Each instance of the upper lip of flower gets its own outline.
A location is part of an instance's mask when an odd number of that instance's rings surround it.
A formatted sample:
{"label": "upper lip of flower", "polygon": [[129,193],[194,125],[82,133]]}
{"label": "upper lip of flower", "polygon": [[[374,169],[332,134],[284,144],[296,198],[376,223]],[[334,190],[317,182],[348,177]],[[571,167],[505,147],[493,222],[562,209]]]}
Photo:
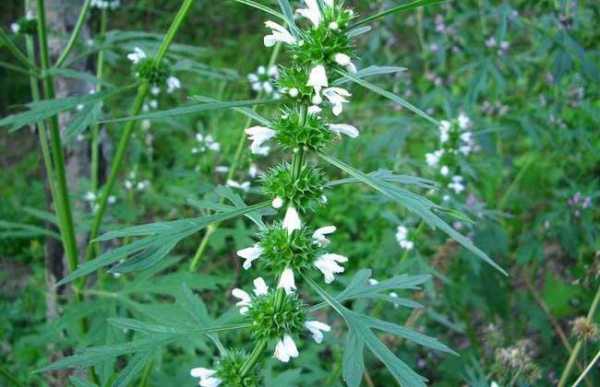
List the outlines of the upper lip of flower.
{"label": "upper lip of flower", "polygon": [[275,43],[280,42],[290,44],[296,43],[296,38],[283,26],[270,20],[265,22],[265,26],[271,29],[272,33],[264,37],[264,43],[266,47],[272,47]]}

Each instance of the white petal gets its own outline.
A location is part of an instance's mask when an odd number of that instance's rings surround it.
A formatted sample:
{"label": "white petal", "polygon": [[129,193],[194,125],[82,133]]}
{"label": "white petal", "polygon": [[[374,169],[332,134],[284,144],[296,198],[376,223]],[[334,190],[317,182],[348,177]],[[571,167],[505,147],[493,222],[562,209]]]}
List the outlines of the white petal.
{"label": "white petal", "polygon": [[279,197],[275,197],[272,202],[272,207],[276,209],[278,209],[282,207],[283,205],[283,200],[282,198],[278,196]]}
{"label": "white petal", "polygon": [[285,345],[283,339],[276,344],[274,355],[277,359],[285,363],[289,361],[290,357],[286,350]]}
{"label": "white petal", "polygon": [[337,53],[336,55],[335,53],[334,59],[336,63],[342,66],[347,66],[351,63],[351,59],[348,55],[341,53]]}
{"label": "white petal", "polygon": [[317,65],[311,70],[307,84],[307,86],[313,87],[318,95],[321,89],[328,86],[328,81],[326,71],[324,65]]}
{"label": "white petal", "polygon": [[359,133],[358,129],[355,127],[351,125],[347,124],[329,124],[328,127],[332,132],[339,134],[344,134],[352,138],[354,138],[358,137]]}
{"label": "white petal", "polygon": [[283,339],[284,344],[287,352],[290,356],[294,358],[299,356],[299,354],[296,346],[295,343],[290,335],[285,335]]}
{"label": "white petal", "polygon": [[190,371],[191,377],[202,378],[202,379],[207,378],[212,376],[217,372],[215,371],[216,370],[199,367],[198,368],[194,368]]}
{"label": "white petal", "polygon": [[212,378],[202,379],[199,383],[199,385],[203,387],[218,387],[220,384],[221,386],[222,381],[221,379],[214,377],[210,377]]}
{"label": "white petal", "polygon": [[293,270],[289,268],[286,268],[282,273],[279,280],[278,287],[278,288],[282,288],[285,290],[286,294],[293,294],[296,289],[294,274]]}
{"label": "white petal", "polygon": [[269,289],[264,280],[262,277],[258,277],[253,281],[254,287],[254,294],[257,296],[262,296],[267,294]]}
{"label": "white petal", "polygon": [[288,207],[282,225],[288,232],[290,235],[293,231],[301,229],[302,225],[301,220],[297,211],[294,207]]}
{"label": "white petal", "polygon": [[263,251],[259,244],[255,244],[254,246],[237,251],[237,255],[245,259],[243,264],[243,268],[247,270],[251,267],[253,261],[259,258]]}
{"label": "white petal", "polygon": [[330,326],[322,322],[313,320],[314,321],[309,321],[305,322],[305,326],[311,333],[315,342],[320,343],[321,343],[324,337],[324,336],[322,332],[328,332],[332,329],[331,328]]}
{"label": "white petal", "polygon": [[312,236],[315,242],[320,245],[323,246],[327,245],[330,241],[324,236],[332,233],[336,231],[336,227],[334,226],[326,226],[321,228],[320,228],[315,231]]}

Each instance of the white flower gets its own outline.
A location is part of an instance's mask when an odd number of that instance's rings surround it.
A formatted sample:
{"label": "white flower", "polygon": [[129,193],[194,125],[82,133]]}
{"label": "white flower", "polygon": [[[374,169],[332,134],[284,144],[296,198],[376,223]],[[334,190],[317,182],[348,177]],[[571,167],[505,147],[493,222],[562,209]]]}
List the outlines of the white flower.
{"label": "white flower", "polygon": [[245,131],[248,136],[252,142],[250,147],[253,154],[265,155],[269,153],[270,148],[267,146],[263,146],[263,143],[269,140],[278,134],[273,130],[269,128],[261,126],[255,126],[246,129]]}
{"label": "white flower", "polygon": [[315,28],[319,26],[323,18],[317,0],[304,0],[305,4],[306,4],[307,8],[302,8],[297,10],[296,13],[310,20]]}
{"label": "white flower", "polygon": [[318,115],[320,114],[322,110],[319,106],[315,105],[311,105],[307,110],[308,114],[314,115]]}
{"label": "white flower", "polygon": [[128,59],[135,64],[139,63],[141,60],[146,58],[146,54],[141,48],[137,47],[135,47],[133,52],[127,55]]}
{"label": "white flower", "polygon": [[334,55],[334,61],[341,66],[345,67],[348,71],[352,73],[356,73],[357,71],[356,66],[352,63],[351,58],[347,55],[342,53],[338,53]]}
{"label": "white flower", "polygon": [[313,233],[312,237],[315,243],[323,247],[327,245],[331,242],[327,239],[326,235],[330,234],[336,231],[336,227],[334,226],[326,226],[318,229]]}
{"label": "white flower", "polygon": [[426,157],[426,161],[428,165],[432,167],[437,166],[437,163],[438,165],[440,159],[444,153],[444,149],[440,149],[428,154],[427,152]]}
{"label": "white flower", "polygon": [[222,382],[222,380],[214,376],[217,372],[215,370],[199,367],[197,368],[193,368],[190,372],[191,376],[196,378],[200,378],[199,385],[203,387],[215,387],[219,386]]}
{"label": "white flower", "polygon": [[368,283],[372,286],[374,286],[380,283],[379,282],[378,280],[374,278],[370,278],[368,281]]}
{"label": "white flower", "polygon": [[408,229],[404,226],[401,225],[397,227],[397,231],[395,236],[397,241],[401,248],[402,248],[408,251],[412,250],[414,247],[414,242],[408,240]]}
{"label": "white flower", "polygon": [[296,88],[291,88],[288,92],[289,95],[294,98],[298,96],[299,94],[299,90]]}
{"label": "white flower", "polygon": [[285,363],[289,362],[290,358],[294,358],[299,356],[297,348],[293,340],[290,335],[286,334],[276,345],[274,356],[279,360]]}
{"label": "white flower", "polygon": [[304,325],[306,329],[310,331],[315,342],[320,344],[323,340],[324,337],[323,332],[329,332],[332,328],[328,325],[319,321],[311,321],[306,321]]}
{"label": "white flower", "polygon": [[293,270],[287,266],[282,273],[279,280],[277,287],[285,290],[286,294],[293,294],[296,289],[294,274]]}
{"label": "white flower", "polygon": [[232,295],[236,298],[240,300],[240,301],[235,304],[240,308],[240,312],[243,316],[245,314],[249,311],[249,307],[251,304],[251,298],[249,294],[243,290],[238,288],[236,288],[232,290]]}
{"label": "white flower", "polygon": [[466,129],[470,127],[471,123],[471,121],[468,116],[461,112],[458,117],[458,123],[460,128],[462,129]]}
{"label": "white flower", "polygon": [[321,98],[320,95],[321,89],[328,86],[328,80],[325,68],[323,65],[317,65],[310,71],[309,78],[306,85],[313,88],[315,92],[315,96],[313,99],[313,103],[318,106],[321,102]]}
{"label": "white flower", "polygon": [[445,166],[445,165],[441,167],[440,172],[443,176],[447,176],[449,174],[449,170],[448,166]]}
{"label": "white flower", "polygon": [[321,255],[321,256],[312,264],[323,273],[324,277],[325,283],[329,284],[335,279],[334,274],[336,274],[344,272],[344,267],[338,264],[343,263],[348,261],[347,257],[341,255],[330,253]]}
{"label": "white flower", "polygon": [[347,124],[328,124],[328,129],[335,133],[340,134],[344,134],[352,138],[354,138],[358,137],[359,133],[358,129],[355,127],[351,125]]}
{"label": "white flower", "polygon": [[167,78],[167,92],[170,93],[174,92],[177,89],[181,88],[181,83],[179,79],[173,76],[171,76]]}
{"label": "white flower", "polygon": [[448,184],[448,188],[453,189],[456,194],[460,194],[461,193],[465,190],[465,186],[463,182],[463,177],[458,175],[452,177],[452,182]]}
{"label": "white flower", "polygon": [[278,42],[290,44],[295,44],[296,40],[287,29],[279,24],[269,20],[265,22],[265,26],[271,29],[272,33],[264,37],[264,45],[267,47],[272,47]]}
{"label": "white flower", "polygon": [[323,94],[329,101],[333,106],[332,111],[335,116],[339,116],[343,110],[343,103],[348,103],[349,101],[345,98],[352,95],[345,89],[337,87],[330,87],[332,88],[327,88],[323,90]]}
{"label": "white flower", "polygon": [[159,93],[160,95],[160,90],[161,90],[159,86],[152,86],[150,91],[152,95],[157,96]]}
{"label": "white flower", "polygon": [[257,296],[262,296],[267,295],[269,289],[264,280],[262,277],[258,277],[253,281],[254,287],[254,294]]}
{"label": "white flower", "polygon": [[250,186],[251,186],[249,181],[247,181],[240,183],[236,181],[229,179],[228,181],[227,179],[226,185],[232,188],[235,188],[240,189],[245,192],[247,192],[250,190]]}
{"label": "white flower", "polygon": [[242,266],[246,271],[252,266],[252,262],[259,258],[263,254],[263,249],[258,243],[250,247],[237,251],[237,255],[245,260]]}
{"label": "white flower", "polygon": [[116,203],[117,198],[115,197],[117,196],[111,195],[107,198],[108,204],[112,204]]}
{"label": "white flower", "polygon": [[[397,298],[399,297],[397,293],[395,292],[390,292],[389,295],[391,298]],[[399,306],[400,305],[395,302],[392,303],[394,303],[394,307],[397,309]]]}
{"label": "white flower", "polygon": [[440,133],[440,142],[443,143],[447,142],[449,139],[449,132],[451,128],[451,124],[449,121],[443,120],[442,120],[439,127]]}
{"label": "white flower", "polygon": [[490,385],[490,387],[500,387],[498,383],[494,381],[492,381]]}
{"label": "white flower", "polygon": [[288,234],[291,234],[293,231],[301,229],[302,225],[300,217],[297,211],[294,207],[288,207],[282,224],[284,228],[288,231]]}
{"label": "white flower", "polygon": [[215,167],[215,172],[220,173],[227,173],[229,171],[229,167],[224,165],[220,165]]}
{"label": "white flower", "polygon": [[251,88],[256,92],[260,92],[264,91],[268,95],[274,94],[274,96],[280,95],[275,90],[272,82],[278,79],[279,75],[279,71],[277,66],[270,66],[268,70],[263,66],[258,66],[256,73],[252,73],[248,75],[248,79],[251,84]]}
{"label": "white flower", "polygon": [[11,24],[11,30],[14,34],[18,34],[20,30],[20,25],[17,23],[15,22]]}
{"label": "white flower", "polygon": [[93,192],[89,191],[87,192],[86,192],[84,196],[84,200],[91,202],[94,202],[96,199],[96,194]]}
{"label": "white flower", "polygon": [[274,198],[272,202],[272,206],[273,208],[278,209],[282,207],[283,205],[283,199],[280,197],[278,196]]}

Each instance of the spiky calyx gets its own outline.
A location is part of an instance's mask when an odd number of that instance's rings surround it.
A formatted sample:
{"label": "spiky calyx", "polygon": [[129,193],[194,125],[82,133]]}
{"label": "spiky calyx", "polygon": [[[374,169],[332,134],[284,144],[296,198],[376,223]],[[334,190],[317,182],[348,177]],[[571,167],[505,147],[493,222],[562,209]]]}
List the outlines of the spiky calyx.
{"label": "spiky calyx", "polygon": [[317,202],[321,200],[323,193],[326,180],[325,176],[320,169],[311,167],[307,165],[303,166],[296,177],[293,176],[292,167],[290,163],[284,163],[273,168],[266,173],[263,178],[263,191],[273,199],[278,197],[284,200],[288,204],[294,207],[301,212],[305,212],[310,209]]}
{"label": "spiky calyx", "polygon": [[[252,323],[251,329],[254,336],[258,339],[279,339],[285,334],[299,334],[303,329],[304,323],[306,319],[305,314],[305,306],[296,294],[283,294],[277,291],[272,291],[264,296],[258,297],[253,299],[248,315]],[[277,301],[278,297],[283,297],[282,302],[278,306]]]}

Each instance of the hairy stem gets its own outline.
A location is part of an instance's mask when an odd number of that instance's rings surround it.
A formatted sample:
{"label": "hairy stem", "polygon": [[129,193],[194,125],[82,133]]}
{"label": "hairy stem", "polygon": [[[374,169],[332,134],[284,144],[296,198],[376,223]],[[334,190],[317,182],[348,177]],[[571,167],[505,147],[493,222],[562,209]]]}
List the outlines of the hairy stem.
{"label": "hairy stem", "polygon": [[[49,119],[50,139],[50,150],[52,154],[56,196],[55,197],[60,231],[63,244],[67,257],[68,265],[71,272],[77,268],[78,264],[78,257],[74,226],[68,188],[66,178],[64,157],[58,120],[58,116],[54,116]],[[43,72],[49,68],[49,57],[46,24],[45,4],[44,0],[37,0],[37,25],[40,53],[41,68]],[[54,85],[52,76],[46,75],[43,80],[45,99],[55,99]],[[73,285],[77,299],[81,299],[79,292],[79,283],[75,282]]]}
{"label": "hairy stem", "polygon": [[79,15],[78,19],[69,39],[65,48],[59,57],[55,65],[57,68],[62,66],[66,60],[68,56],[72,50],[79,36],[90,8],[91,0],[85,0]]}

